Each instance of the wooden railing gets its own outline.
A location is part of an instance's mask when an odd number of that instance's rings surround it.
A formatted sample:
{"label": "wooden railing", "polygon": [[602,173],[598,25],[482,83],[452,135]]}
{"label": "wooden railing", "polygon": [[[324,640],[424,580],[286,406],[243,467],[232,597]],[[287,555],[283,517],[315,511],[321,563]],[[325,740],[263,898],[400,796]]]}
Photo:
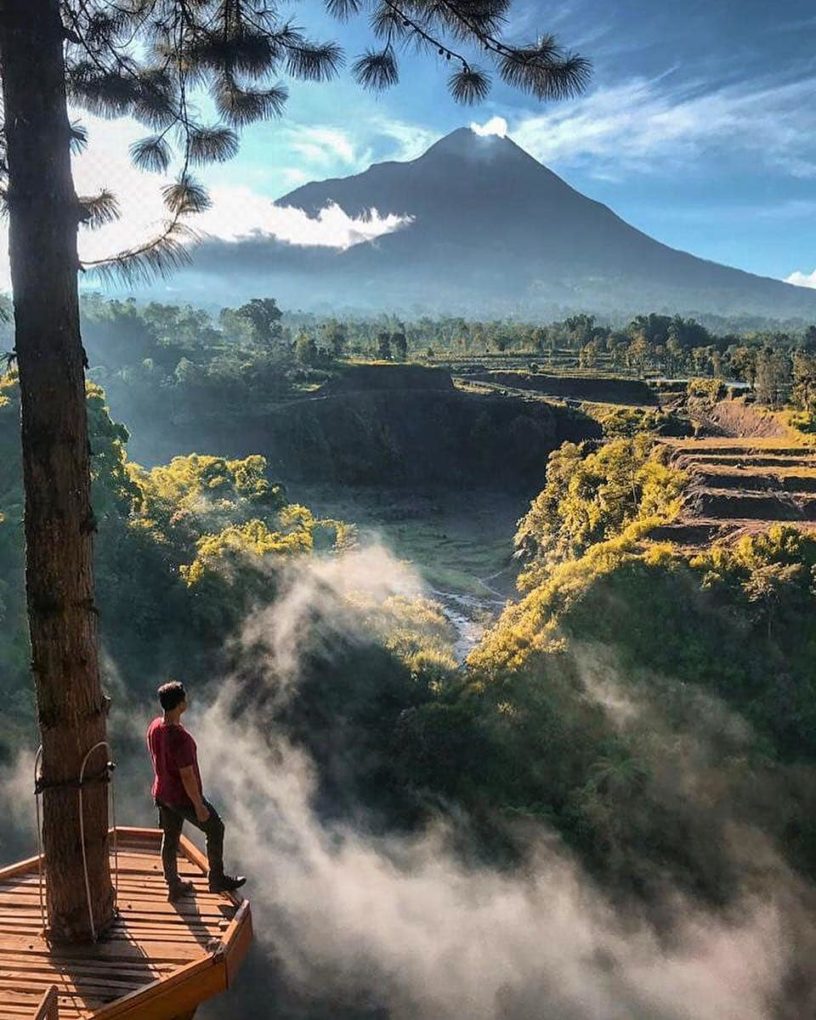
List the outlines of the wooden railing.
{"label": "wooden railing", "polygon": [[34,1020],[59,1020],[58,999],[58,990],[56,986],[52,984],[43,995],[37,1010],[34,1016]]}

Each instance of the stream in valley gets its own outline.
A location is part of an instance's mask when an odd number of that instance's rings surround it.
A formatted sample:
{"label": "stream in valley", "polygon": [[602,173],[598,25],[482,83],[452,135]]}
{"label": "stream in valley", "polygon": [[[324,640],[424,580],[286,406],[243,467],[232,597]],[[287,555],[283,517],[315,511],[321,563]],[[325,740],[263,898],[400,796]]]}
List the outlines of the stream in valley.
{"label": "stream in valley", "polygon": [[515,593],[516,563],[513,558],[513,538],[518,520],[525,512],[529,503],[524,496],[471,490],[463,493],[446,490],[417,494],[409,491],[377,488],[292,485],[287,487],[290,500],[306,504],[319,517],[343,520],[357,525],[361,541],[380,541],[399,558],[411,564],[425,583],[428,596],[439,603],[457,635],[454,650],[457,661],[462,662]]}

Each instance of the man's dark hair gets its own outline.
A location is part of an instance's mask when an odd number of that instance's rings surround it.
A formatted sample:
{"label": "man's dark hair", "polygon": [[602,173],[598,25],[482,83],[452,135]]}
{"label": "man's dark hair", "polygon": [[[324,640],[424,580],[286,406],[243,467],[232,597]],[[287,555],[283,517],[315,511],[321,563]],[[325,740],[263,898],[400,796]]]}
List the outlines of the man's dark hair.
{"label": "man's dark hair", "polygon": [[176,681],[171,681],[161,685],[158,689],[158,697],[162,708],[166,711],[171,711],[174,709],[186,699],[186,693],[183,683]]}

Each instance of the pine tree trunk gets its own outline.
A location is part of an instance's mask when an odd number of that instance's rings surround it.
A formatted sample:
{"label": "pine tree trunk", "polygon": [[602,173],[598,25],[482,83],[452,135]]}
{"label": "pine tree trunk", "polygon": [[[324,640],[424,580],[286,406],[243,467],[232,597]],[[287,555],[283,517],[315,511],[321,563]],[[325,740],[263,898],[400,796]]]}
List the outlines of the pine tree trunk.
{"label": "pine tree trunk", "polygon": [[[64,78],[63,32],[58,0],[0,0],[0,53],[9,175],[10,256],[22,408],[22,446],[25,492],[26,584],[34,679],[43,752],[43,778],[51,786],[44,791],[44,842],[49,920],[53,938],[80,942],[90,937],[90,926],[82,858],[76,781],[84,755],[106,736],[106,714],[98,670],[92,562],[92,520],[83,350],[79,328],[77,234],[79,211],[71,174],[69,125]],[[101,931],[112,918],[113,899],[108,856],[107,787],[99,781],[84,788],[85,846],[96,930]],[[108,756],[99,749],[88,759],[87,774],[98,776]]]}

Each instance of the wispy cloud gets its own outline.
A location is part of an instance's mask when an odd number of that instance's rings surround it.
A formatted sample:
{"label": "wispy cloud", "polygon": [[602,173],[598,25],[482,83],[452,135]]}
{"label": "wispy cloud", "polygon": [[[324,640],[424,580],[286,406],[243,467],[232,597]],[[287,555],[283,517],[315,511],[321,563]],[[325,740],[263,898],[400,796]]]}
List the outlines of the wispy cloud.
{"label": "wispy cloud", "polygon": [[354,142],[347,132],[334,127],[320,126],[299,126],[290,127],[289,136],[289,148],[310,164],[324,166],[340,163],[354,166],[358,161],[358,153]]}
{"label": "wispy cloud", "polygon": [[409,122],[376,114],[361,118],[350,127],[345,117],[343,127],[325,124],[320,126],[290,125],[284,135],[292,167],[287,173],[303,174],[303,179],[313,179],[329,173],[352,174],[365,170],[374,162],[386,160],[408,161],[418,157],[440,136],[440,132]]}
{"label": "wispy cloud", "polygon": [[784,223],[802,223],[816,216],[816,201],[804,199],[791,199],[782,201],[734,202],[712,201],[694,205],[688,204],[679,205],[644,203],[641,208],[648,210],[649,220],[667,222],[710,226],[713,221],[733,227],[754,224],[758,221],[772,225]]}
{"label": "wispy cloud", "polygon": [[309,181],[309,175],[303,169],[296,167],[286,167],[281,172],[283,178],[287,185],[296,187]]}
{"label": "wispy cloud", "polygon": [[[440,137],[440,132],[417,124],[384,117],[377,117],[368,122],[365,129],[373,135],[372,142],[376,144],[377,160],[383,159],[405,161],[417,158]],[[386,145],[382,144],[384,138]]]}
{"label": "wispy cloud", "polygon": [[704,155],[709,159],[718,152],[731,156],[741,153],[791,175],[803,177],[816,176],[816,107],[811,103],[816,81],[813,77],[792,82],[728,85],[712,90],[698,84],[673,85],[669,76],[656,79],[634,78],[621,84],[597,89],[584,98],[543,113],[524,116],[511,125],[511,133],[517,142],[542,161],[565,166],[581,165],[602,176],[619,171],[664,173],[680,165],[686,166]]}

